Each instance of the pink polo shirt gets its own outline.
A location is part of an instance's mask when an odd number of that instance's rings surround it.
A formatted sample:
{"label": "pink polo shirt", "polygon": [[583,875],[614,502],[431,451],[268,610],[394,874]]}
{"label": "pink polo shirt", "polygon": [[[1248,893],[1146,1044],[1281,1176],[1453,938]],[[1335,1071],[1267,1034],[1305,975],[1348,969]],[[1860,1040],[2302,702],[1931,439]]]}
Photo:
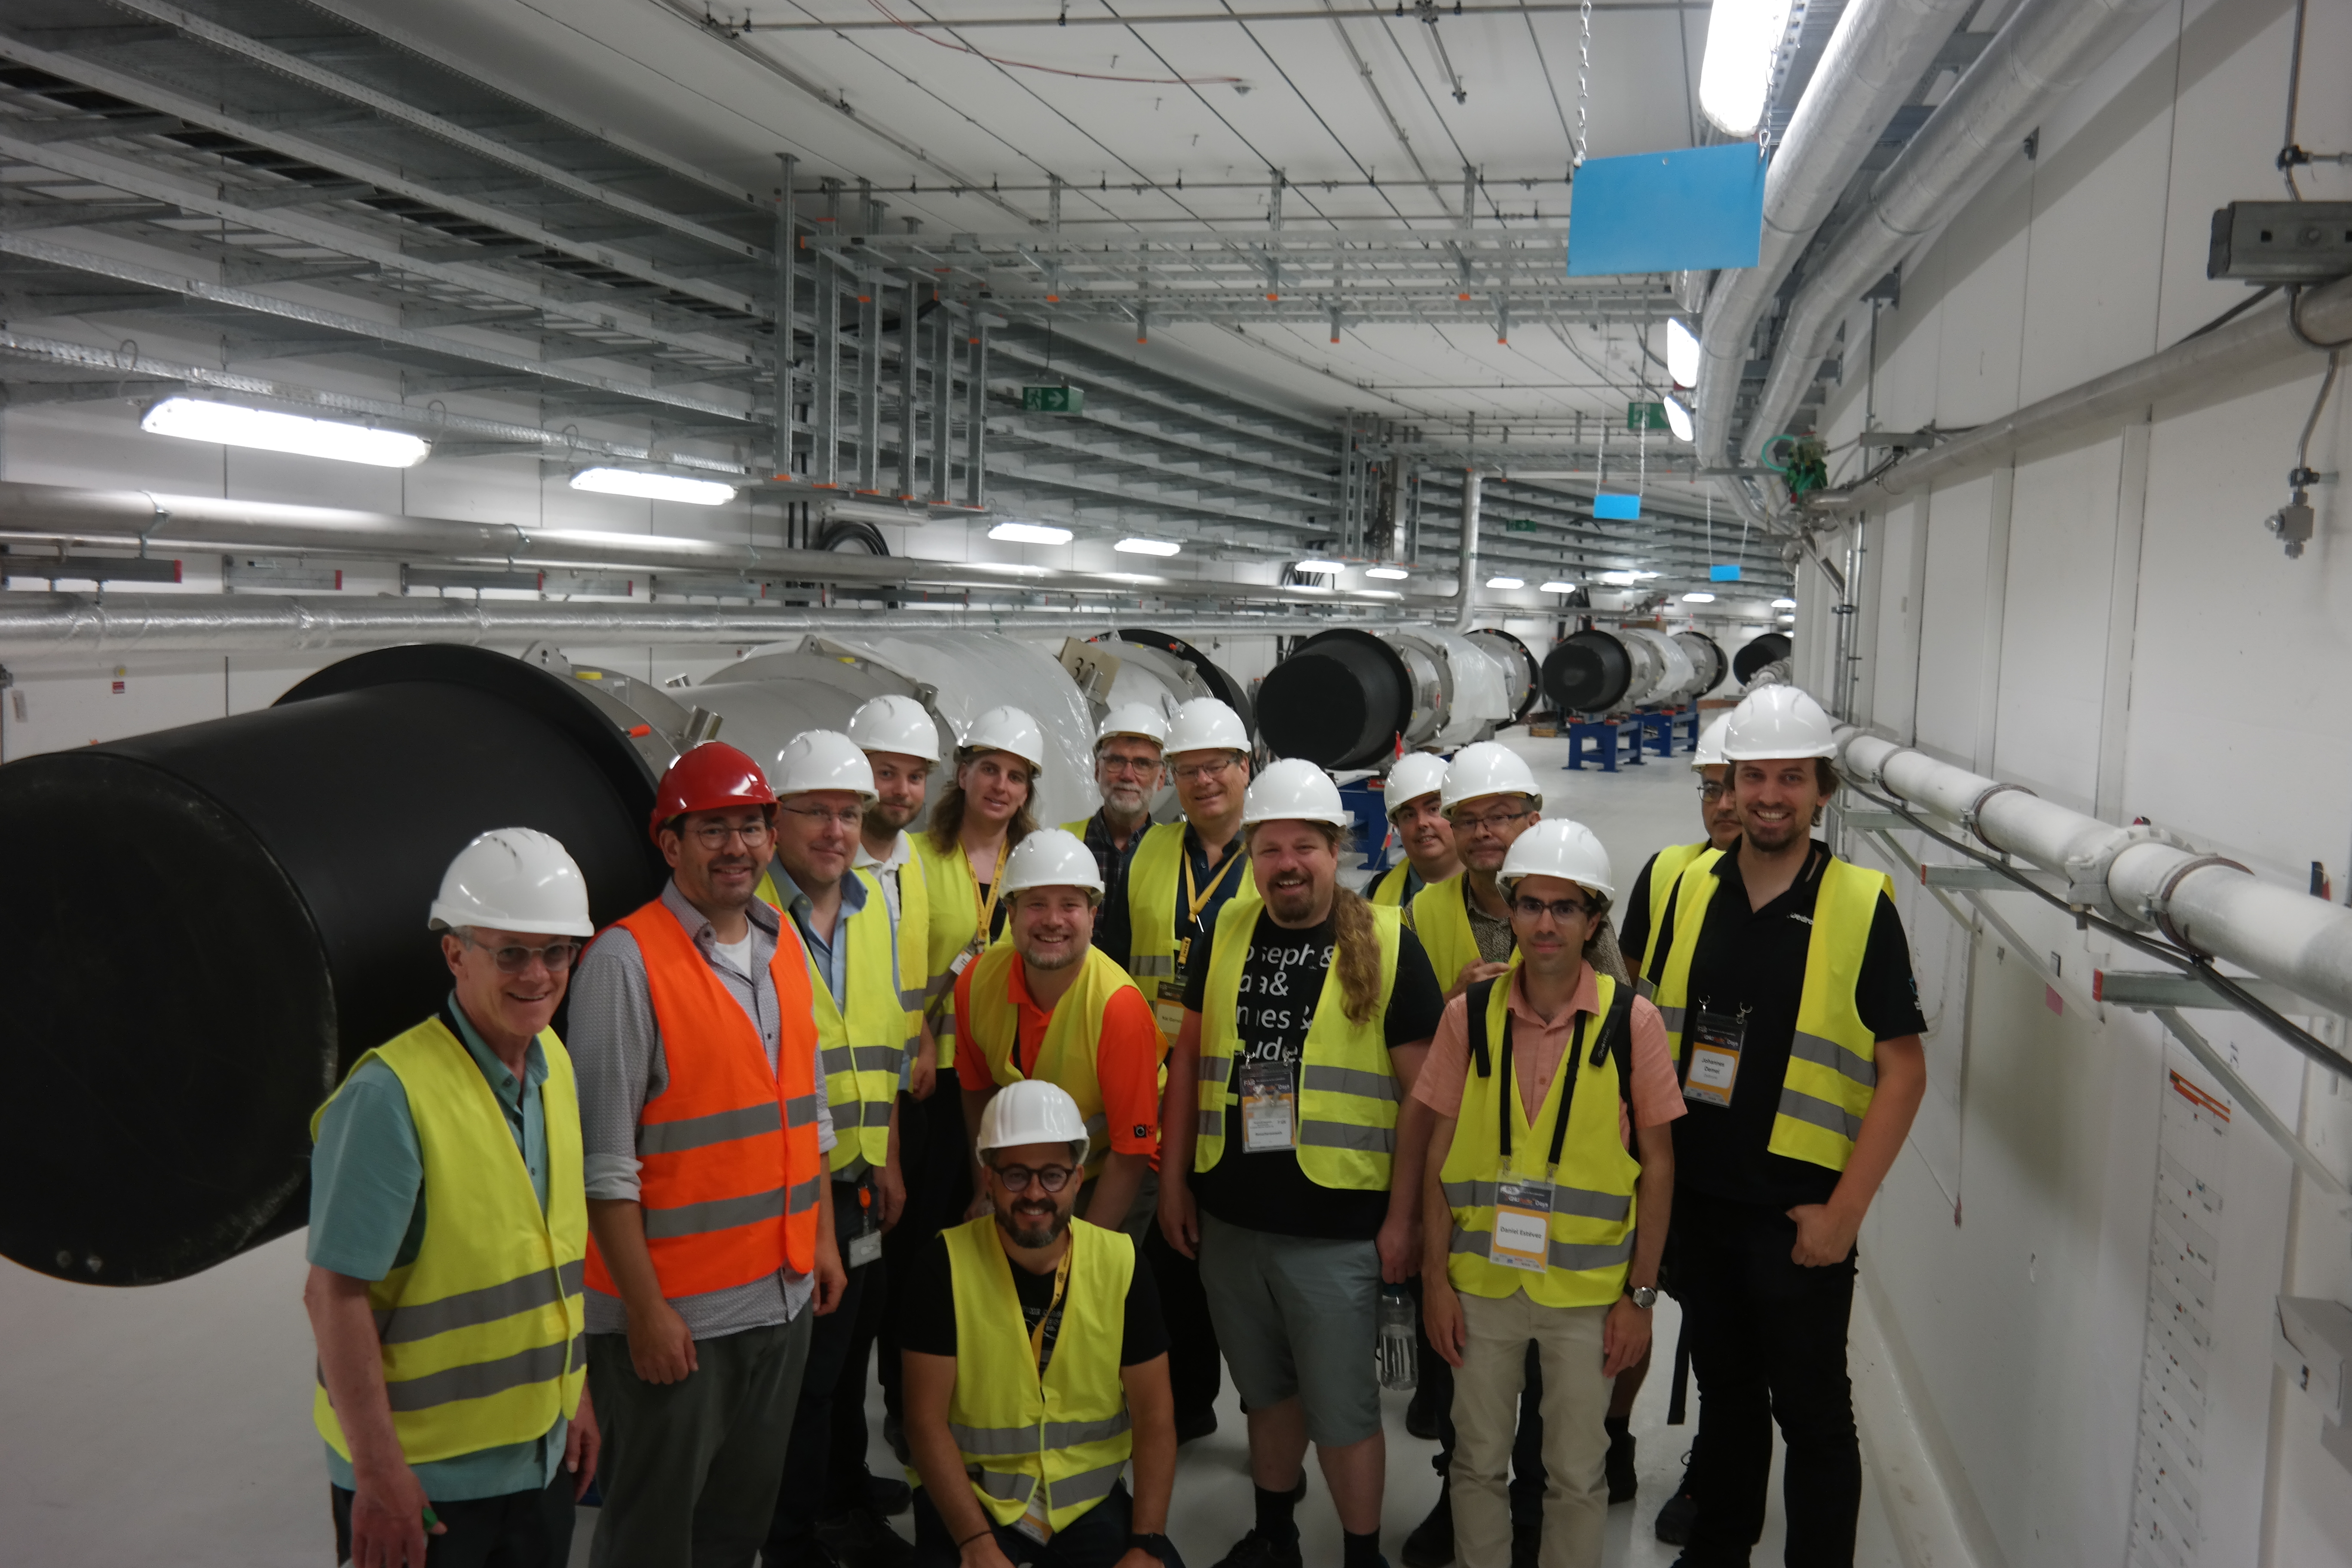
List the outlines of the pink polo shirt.
{"label": "pink polo shirt", "polygon": [[[1512,1035],[1514,1076],[1526,1114],[1531,1119],[1538,1112],[1571,1038],[1578,1014],[1598,1012],[1598,988],[1594,971],[1586,965],[1571,1004],[1554,1020],[1538,1016],[1526,999],[1523,969],[1513,969],[1507,1005],[1514,1020]],[[1620,1138],[1631,1148],[1633,1124],[1647,1129],[1669,1122],[1685,1112],[1663,1019],[1650,1000],[1635,997],[1629,1018],[1632,1124],[1620,1107]],[[1412,1091],[1414,1097],[1444,1117],[1457,1119],[1470,1067],[1465,994],[1448,1002]],[[1499,1039],[1489,1041],[1489,1050],[1499,1050]]]}

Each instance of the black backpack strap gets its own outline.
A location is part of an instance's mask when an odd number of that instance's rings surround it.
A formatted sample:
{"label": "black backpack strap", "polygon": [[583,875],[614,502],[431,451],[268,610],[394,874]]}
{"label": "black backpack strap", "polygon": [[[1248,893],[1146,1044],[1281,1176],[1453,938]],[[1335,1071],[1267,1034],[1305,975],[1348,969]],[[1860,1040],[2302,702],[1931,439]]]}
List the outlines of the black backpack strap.
{"label": "black backpack strap", "polygon": [[[1630,1126],[1632,1119],[1630,1044],[1630,1016],[1636,992],[1631,984],[1618,983],[1609,1013],[1591,1052],[1590,1062],[1597,1068],[1605,1053],[1614,1060],[1621,1104],[1624,1106]],[[1638,1162],[1638,1147],[1633,1152]]]}
{"label": "black backpack strap", "polygon": [[1488,1036],[1488,1012],[1493,987],[1497,983],[1495,977],[1472,984],[1465,993],[1467,1035],[1472,1061],[1479,1077],[1486,1078],[1492,1076],[1492,1061]]}

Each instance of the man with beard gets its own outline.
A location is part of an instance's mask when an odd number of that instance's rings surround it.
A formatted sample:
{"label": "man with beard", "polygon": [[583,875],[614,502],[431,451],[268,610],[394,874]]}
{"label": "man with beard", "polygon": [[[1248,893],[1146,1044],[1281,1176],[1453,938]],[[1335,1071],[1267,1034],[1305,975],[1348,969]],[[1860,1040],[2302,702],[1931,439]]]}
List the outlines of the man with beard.
{"label": "man with beard", "polygon": [[[976,1140],[989,1211],[941,1235],[927,1251],[902,1306],[908,1438],[921,1486],[915,1507],[917,1556],[926,1568],[1183,1568],[1165,1533],[1177,1457],[1164,1342],[1149,1268],[1128,1237],[1072,1216],[1090,1142],[1077,1105],[1053,1083],[1024,1079],[1004,1086],[990,1102]],[[1136,1480],[1131,1496],[1120,1478],[1131,1458]]]}
{"label": "man with beard", "polygon": [[1409,905],[1411,923],[1450,999],[1476,981],[1500,975],[1507,966],[1513,950],[1507,902],[1496,878],[1510,846],[1539,816],[1543,796],[1525,760],[1499,742],[1481,742],[1462,748],[1448,768],[1439,795],[1463,868],[1458,875],[1427,886]]}
{"label": "man with beard", "polygon": [[902,984],[918,1022],[915,1058],[908,1069],[909,1091],[919,1100],[930,1096],[937,1068],[937,1046],[922,1009],[929,998],[928,968],[929,899],[912,834],[906,831],[925,810],[929,775],[939,761],[938,729],[929,713],[914,698],[892,694],[870,699],[850,717],[847,734],[866,755],[876,794],[865,814],[854,864],[875,876],[888,910],[898,953]]}
{"label": "man with beard", "polygon": [[[1234,900],[1221,916],[1205,952],[1196,949],[1181,1032],[1170,1058],[1159,1217],[1167,1242],[1199,1261],[1213,1316],[1247,1415],[1255,1524],[1222,1560],[1223,1568],[1300,1568],[1296,1508],[1307,1444],[1314,1443],[1345,1534],[1344,1568],[1381,1568],[1379,1534],[1386,1458],[1373,1346],[1381,1284],[1407,1280],[1420,1268],[1418,1151],[1425,1147],[1429,1111],[1405,1100],[1443,1010],[1436,978],[1396,910],[1372,905],[1338,883],[1340,849],[1354,826],[1329,776],[1302,759],[1273,763],[1250,788],[1243,818],[1257,900]],[[1399,1135],[1400,1106],[1423,1127],[1421,1139]]]}
{"label": "man with beard", "polygon": [[1158,1143],[1159,1070],[1165,1049],[1148,1005],[1124,970],[1091,944],[1096,906],[1103,894],[1094,858],[1085,844],[1063,829],[1045,829],[1024,840],[1007,859],[1002,895],[1011,904],[1007,942],[988,949],[958,980],[954,998],[960,1051],[956,1065],[967,1121],[976,1139],[988,1108],[1006,1086],[1031,1079],[1054,1083],[1077,1105],[1091,1145],[1080,1205],[1087,1221],[1106,1228],[1139,1232],[1157,1193],[1145,1191]]}
{"label": "man with beard", "polygon": [[584,1184],[593,1238],[586,1268],[589,1378],[606,1439],[604,1499],[590,1561],[600,1568],[652,1564],[748,1564],[769,1529],[814,1317],[832,1312],[845,1286],[824,1166],[835,1140],[819,1078],[810,963],[795,929],[753,894],[770,857],[774,795],[756,763],[715,741],[686,752],[660,781],[650,832],[674,872],[657,897],[603,932],[578,968],[571,1013],[582,1114]]}
{"label": "man with beard", "polygon": [[[1150,825],[1150,802],[1162,779],[1167,725],[1160,712],[1143,703],[1126,703],[1110,710],[1101,723],[1095,746],[1096,782],[1104,804],[1091,817],[1062,825],[1066,830],[1080,837],[1096,858],[1105,901],[1124,905],[1128,866],[1132,853]],[[1123,949],[1112,950],[1104,932],[1097,929],[1097,944],[1117,963],[1124,965],[1129,954]]]}
{"label": "man with beard", "polygon": [[1444,758],[1416,751],[1398,760],[1384,784],[1383,804],[1404,858],[1378,879],[1368,896],[1377,905],[1409,907],[1423,888],[1458,875],[1462,869],[1451,826],[1443,809],[1440,793],[1449,767]]}
{"label": "man with beard", "polygon": [[1853,1563],[1862,1484],[1846,1353],[1859,1225],[1906,1137],[1926,1085],[1920,1017],[1906,940],[1885,874],[1841,861],[1809,833],[1838,784],[1832,722],[1815,701],[1794,687],[1774,685],[1756,691],[1736,710],[1722,740],[1741,832],[1736,847],[1696,857],[1669,894],[1647,974],[1676,1052],[1688,1114],[1675,1122],[1675,1286],[1686,1313],[1706,1421],[1703,1480],[1684,1564],[1745,1564],[1762,1528],[1775,1423],[1784,1438],[1788,1561],[1833,1566]]}

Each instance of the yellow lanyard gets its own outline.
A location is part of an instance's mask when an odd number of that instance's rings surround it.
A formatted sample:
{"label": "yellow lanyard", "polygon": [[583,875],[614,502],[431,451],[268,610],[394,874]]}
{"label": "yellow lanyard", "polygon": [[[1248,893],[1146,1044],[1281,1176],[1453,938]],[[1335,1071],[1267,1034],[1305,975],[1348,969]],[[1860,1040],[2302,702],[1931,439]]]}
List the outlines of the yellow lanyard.
{"label": "yellow lanyard", "polygon": [[[975,881],[975,902],[977,910],[978,925],[974,939],[975,950],[985,947],[990,940],[994,909],[997,903],[1009,847],[1009,837],[1000,845],[987,894],[983,896]],[[969,868],[969,855],[965,858]]]}
{"label": "yellow lanyard", "polygon": [[1196,891],[1192,858],[1188,854],[1181,857],[1190,923],[1197,932],[1200,926],[1202,910],[1232,870],[1246,858],[1237,848],[1227,855],[1223,862],[1211,878],[1206,886]]}
{"label": "yellow lanyard", "polygon": [[1039,1366],[1041,1376],[1046,1329],[1064,1295],[1071,1271],[1076,1239],[1071,1238],[1057,1267],[1052,1298],[1047,1308],[1030,1334],[1034,1363]]}

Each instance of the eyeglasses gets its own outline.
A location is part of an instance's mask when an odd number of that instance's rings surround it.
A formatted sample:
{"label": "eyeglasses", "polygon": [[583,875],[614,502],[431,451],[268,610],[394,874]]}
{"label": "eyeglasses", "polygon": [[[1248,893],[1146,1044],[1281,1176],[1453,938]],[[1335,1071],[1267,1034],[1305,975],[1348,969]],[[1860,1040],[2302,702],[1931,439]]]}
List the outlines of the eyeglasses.
{"label": "eyeglasses", "polygon": [[1172,770],[1175,777],[1179,782],[1192,783],[1203,777],[1224,773],[1238,765],[1238,758],[1229,755],[1213,761],[1176,765]]}
{"label": "eyeglasses", "polygon": [[[836,811],[819,807],[779,806],[777,811],[814,821],[829,821],[853,832],[861,829],[863,822],[862,808],[848,808]],[[711,842],[707,838],[703,841],[709,846]],[[753,841],[747,837],[747,844]]]}
{"label": "eyeglasses", "polygon": [[1456,816],[1451,819],[1457,833],[1483,831],[1500,832],[1506,825],[1535,814],[1529,808],[1496,812],[1476,816]]}
{"label": "eyeglasses", "polygon": [[1097,759],[1098,771],[1111,774],[1131,773],[1143,776],[1157,775],[1163,765],[1158,758],[1124,757],[1114,754],[1106,754]]}
{"label": "eyeglasses", "polygon": [[1703,781],[1696,786],[1704,803],[1711,803],[1722,797],[1729,790],[1729,785],[1724,782]]}
{"label": "eyeglasses", "polygon": [[468,932],[461,931],[457,934],[467,945],[489,952],[499,970],[503,973],[519,974],[529,972],[534,958],[541,962],[550,973],[562,973],[569,971],[583,949],[583,944],[576,941],[559,941],[539,948],[518,944],[491,947],[479,942]]}
{"label": "eyeglasses", "polygon": [[1522,896],[1512,900],[1512,910],[1519,916],[1532,921],[1539,919],[1548,912],[1557,921],[1564,923],[1571,920],[1589,917],[1593,911],[1591,903],[1576,900],[1545,900]]}
{"label": "eyeglasses", "polygon": [[768,841],[772,831],[765,818],[742,825],[706,822],[696,826],[693,830],[693,837],[706,850],[717,851],[724,848],[732,837],[740,837],[747,848],[755,848]]}
{"label": "eyeglasses", "polygon": [[1034,1169],[1017,1166],[992,1166],[997,1178],[1010,1193],[1019,1194],[1026,1190],[1034,1180],[1045,1194],[1055,1194],[1062,1192],[1076,1171],[1071,1166],[1055,1166]]}

